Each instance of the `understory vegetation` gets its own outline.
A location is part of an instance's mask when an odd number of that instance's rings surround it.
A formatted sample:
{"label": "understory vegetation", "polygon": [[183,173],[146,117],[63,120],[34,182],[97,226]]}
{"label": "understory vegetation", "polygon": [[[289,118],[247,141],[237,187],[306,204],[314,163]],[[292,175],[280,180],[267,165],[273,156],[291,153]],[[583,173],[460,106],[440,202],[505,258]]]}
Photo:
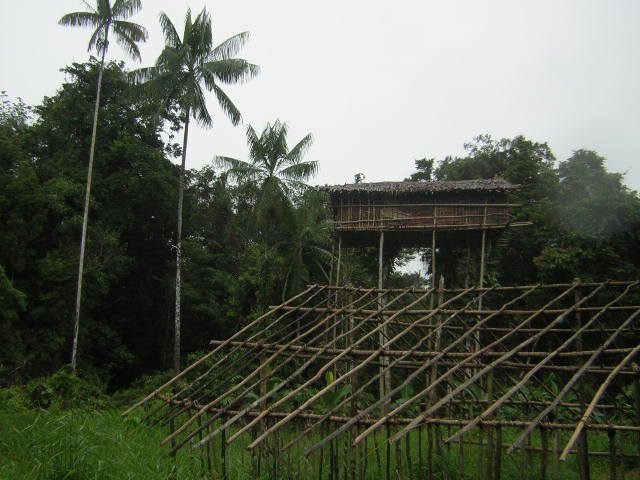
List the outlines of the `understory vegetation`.
{"label": "understory vegetation", "polygon": [[[98,399],[99,392],[87,394],[83,405],[64,406],[58,399],[46,409],[34,407],[33,398],[15,390],[3,389],[0,407],[0,479],[51,480],[163,479],[172,478],[182,479],[223,478],[219,454],[212,464],[203,450],[181,449],[174,458],[158,445],[168,432],[167,425],[150,426],[143,421],[144,410],[132,416],[122,417],[122,402],[139,392],[133,391],[124,396]],[[246,442],[235,442],[226,449],[226,468],[229,479],[318,478],[319,473],[327,476],[332,465],[332,455],[341,460],[335,467],[342,479],[351,454],[357,456],[361,474],[366,469],[366,479],[384,478],[386,474],[386,439],[383,429],[356,449],[347,446],[344,438],[329,448],[306,457],[302,453],[307,444],[297,444],[287,453],[274,454],[278,447],[272,443],[265,445],[271,452],[263,457],[261,466],[251,462],[245,448]],[[431,467],[435,478],[470,479],[483,477],[478,472],[486,471],[486,451],[481,455],[475,442],[479,442],[479,432],[466,436],[462,457],[464,477],[461,468],[460,444],[456,443],[439,448],[429,449],[429,434],[435,441],[452,432],[445,427],[423,427],[413,432],[400,443],[400,452],[390,449],[390,470],[394,473],[399,458],[405,472],[411,472],[414,478],[426,478]],[[540,479],[541,455],[541,437],[535,433],[528,442],[529,451],[518,450],[510,455],[503,453],[500,461],[502,478]],[[552,449],[562,447],[568,438],[568,433],[557,434],[552,431],[548,434],[549,458],[546,466],[548,478],[575,479],[577,470],[576,455],[570,456],[566,462],[557,462]],[[592,479],[609,478],[607,433],[590,433],[590,449],[602,453],[590,461]],[[618,463],[618,478],[632,479],[640,478],[640,468],[633,459],[624,459]],[[635,440],[632,434],[624,434],[619,443],[619,452],[634,452]],[[501,439],[506,445],[517,436],[517,432],[505,429]],[[286,431],[278,438],[281,447],[298,432]],[[57,383],[69,383],[64,374],[58,374]],[[211,447],[218,450],[222,447],[219,438]],[[313,436],[304,442],[317,440]]]}

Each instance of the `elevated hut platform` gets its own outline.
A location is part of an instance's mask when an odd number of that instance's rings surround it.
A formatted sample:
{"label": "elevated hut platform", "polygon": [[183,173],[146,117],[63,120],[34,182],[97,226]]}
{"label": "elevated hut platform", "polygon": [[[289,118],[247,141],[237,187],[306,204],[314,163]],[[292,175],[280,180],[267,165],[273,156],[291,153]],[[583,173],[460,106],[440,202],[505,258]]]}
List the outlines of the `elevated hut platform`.
{"label": "elevated hut platform", "polygon": [[[636,462],[640,456],[640,373],[637,366],[640,350],[640,281],[450,289],[383,289],[314,285],[244,326],[230,339],[211,342],[211,351],[134,406],[147,404],[146,419],[173,427],[164,444],[174,452],[187,445],[222,454],[223,469],[253,471],[254,478],[275,467],[277,478],[385,478],[411,478],[446,469],[448,478],[501,478],[501,471],[521,472],[520,478],[552,478],[553,470],[568,467],[573,473],[594,467],[597,457],[609,463],[605,470],[615,476],[625,458]],[[231,444],[240,445],[247,456],[228,465],[224,451]]]}
{"label": "elevated hut platform", "polygon": [[500,179],[479,179],[462,181],[402,182],[381,182],[348,184],[322,187],[328,194],[337,232],[349,244],[371,244],[376,232],[385,231],[388,238],[400,237],[407,246],[415,244],[424,245],[428,234],[436,230],[451,242],[464,237],[473,231],[497,232],[514,223],[513,209],[519,205],[508,203],[507,194],[520,187]]}

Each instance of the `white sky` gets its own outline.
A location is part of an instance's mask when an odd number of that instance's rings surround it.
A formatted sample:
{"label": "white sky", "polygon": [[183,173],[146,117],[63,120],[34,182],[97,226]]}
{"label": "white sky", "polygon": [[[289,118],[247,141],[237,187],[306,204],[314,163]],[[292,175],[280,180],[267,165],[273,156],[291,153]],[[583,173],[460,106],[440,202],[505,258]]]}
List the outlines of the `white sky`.
{"label": "white sky", "polygon": [[[164,43],[156,17],[164,10],[180,29],[188,4],[196,14],[205,4],[212,14],[217,42],[246,29],[253,37],[241,55],[262,67],[262,74],[250,83],[226,89],[245,117],[257,130],[277,117],[290,123],[290,146],[310,131],[316,139],[307,159],[320,160],[320,172],[313,183],[349,183],[356,172],[365,172],[367,180],[400,180],[413,171],[413,159],[425,156],[441,159],[448,154],[462,154],[462,144],[478,134],[489,133],[497,139],[522,134],[535,141],[547,141],[559,159],[565,159],[577,148],[593,149],[608,158],[608,169],[627,173],[627,185],[640,190],[640,54],[640,0],[464,1],[362,1],[240,0],[221,2],[194,0],[143,0],[143,11],[131,19],[148,27],[151,39],[142,47],[143,65],[153,64]],[[80,0],[0,0],[0,90],[33,104],[54,93],[64,79],[59,69],[73,61],[86,61],[89,30],[60,28],[56,20],[65,13],[85,8]],[[210,97],[210,107],[217,123],[212,130],[193,129],[190,137],[188,167],[203,166],[217,154],[246,158],[244,129],[231,126]],[[122,59],[122,51],[112,43],[110,58]]]}

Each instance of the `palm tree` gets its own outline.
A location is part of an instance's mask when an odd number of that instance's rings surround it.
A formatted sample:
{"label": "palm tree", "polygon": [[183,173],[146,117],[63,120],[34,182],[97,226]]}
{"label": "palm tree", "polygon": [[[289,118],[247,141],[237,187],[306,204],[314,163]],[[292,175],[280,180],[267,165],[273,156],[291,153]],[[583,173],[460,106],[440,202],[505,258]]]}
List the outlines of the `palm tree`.
{"label": "palm tree", "polygon": [[310,281],[314,272],[329,281],[329,274],[326,267],[330,262],[333,253],[329,250],[331,225],[323,192],[308,190],[301,198],[294,214],[295,229],[292,235],[284,239],[280,246],[280,250],[284,252],[287,267],[284,277],[284,283],[282,291],[283,300],[295,292],[301,291]]}
{"label": "palm tree", "polygon": [[61,26],[84,27],[88,26],[94,29],[89,41],[88,51],[95,50],[100,57],[99,69],[95,102],[86,186],[78,272],[76,295],[74,327],[71,366],[73,373],[76,369],[76,364],[83,277],[84,261],[93,165],[103,72],[105,56],[109,45],[109,37],[112,33],[118,43],[128,55],[137,60],[141,60],[139,49],[136,42],[146,42],[147,34],[145,27],[125,20],[141,9],[141,0],[115,0],[112,5],[111,0],[95,0],[95,7],[84,1],[89,10],[66,14],[58,21]]}
{"label": "palm tree", "polygon": [[[292,149],[288,148],[287,140],[288,128],[287,124],[276,120],[273,125],[267,124],[259,136],[251,125],[247,127],[247,141],[249,148],[249,162],[218,155],[214,160],[217,166],[226,169],[228,178],[255,192],[252,226],[262,242],[266,261],[270,249],[281,248],[286,251],[287,262],[290,266],[285,275],[284,293],[291,282],[304,277],[302,261],[302,257],[309,243],[309,236],[319,236],[315,228],[307,230],[299,224],[302,219],[293,208],[293,200],[302,198],[300,194],[304,193],[308,187],[305,182],[317,172],[318,166],[317,161],[301,161],[312,142],[312,136],[308,133]],[[268,286],[265,282],[263,295],[267,295]],[[284,232],[295,232],[291,236]]]}
{"label": "palm tree", "polygon": [[211,127],[213,122],[207,107],[203,87],[215,94],[219,104],[230,119],[234,126],[238,124],[241,118],[240,112],[218,84],[233,84],[247,80],[258,74],[259,68],[243,59],[233,58],[239,51],[249,38],[249,32],[244,32],[233,36],[213,47],[211,19],[205,8],[193,20],[189,9],[187,13],[182,37],[181,39],[174,25],[165,13],[160,13],[160,23],[165,39],[165,46],[153,67],[143,68],[134,72],[134,81],[145,84],[147,93],[159,102],[161,109],[168,109],[176,105],[184,120],[184,130],[179,188],[176,252],[174,365],[176,371],[180,371],[181,287],[182,222],[185,170],[189,127],[191,116],[203,127]]}
{"label": "palm tree", "polygon": [[223,156],[216,156],[215,161],[218,166],[226,169],[230,178],[240,183],[251,183],[257,186],[258,194],[256,201],[256,219],[258,223],[268,220],[269,211],[276,214],[280,214],[282,209],[290,206],[292,198],[301,193],[307,188],[306,181],[317,173],[318,165],[317,161],[301,161],[313,141],[311,134],[304,136],[290,151],[287,144],[288,124],[276,120],[273,125],[267,124],[259,137],[253,127],[249,125],[246,132],[250,161],[245,161]]}

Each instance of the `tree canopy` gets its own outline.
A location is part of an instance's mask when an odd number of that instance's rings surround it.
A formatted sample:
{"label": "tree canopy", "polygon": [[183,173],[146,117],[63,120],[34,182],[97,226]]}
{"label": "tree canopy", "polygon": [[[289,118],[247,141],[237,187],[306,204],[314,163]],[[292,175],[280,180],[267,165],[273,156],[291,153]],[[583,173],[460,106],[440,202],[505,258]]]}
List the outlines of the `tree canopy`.
{"label": "tree canopy", "polygon": [[[79,369],[100,375],[113,388],[129,383],[143,374],[172,366],[174,250],[177,224],[175,214],[181,166],[172,163],[183,153],[175,138],[184,117],[166,110],[159,123],[157,103],[138,95],[122,65],[111,61],[104,66],[104,106],[97,133],[103,145],[95,154],[96,177],[87,248],[85,322],[80,334]],[[249,159],[209,165],[185,171],[184,188],[184,327],[182,333],[183,356],[205,348],[211,339],[224,339],[273,304],[311,283],[326,283],[331,276],[332,238],[329,213],[322,192],[305,187],[318,165],[303,156],[311,136],[304,137],[289,148],[285,123],[275,122],[259,130],[249,129]],[[33,108],[3,96],[0,105],[0,237],[0,339],[7,347],[0,352],[3,382],[10,382],[52,372],[67,363],[71,336],[69,313],[72,309],[76,243],[82,223],[84,160],[90,140],[90,127],[99,63],[94,60],[65,68],[68,80],[55,94]],[[534,221],[532,226],[508,230],[500,241],[489,246],[487,284],[554,282],[581,279],[638,278],[639,270],[640,199],[624,185],[624,176],[607,171],[605,159],[593,151],[577,150],[570,158],[557,162],[548,145],[522,137],[498,140],[483,136],[471,141],[464,156],[418,162],[417,180],[502,177],[523,187],[511,200],[520,204],[519,218]],[[343,251],[341,278],[354,284],[375,285],[377,276],[377,249]],[[467,251],[442,249],[438,254],[448,285],[464,284],[466,275],[477,279],[476,262],[467,263]],[[276,217],[261,203],[261,190],[272,184],[286,205]],[[388,286],[412,286],[419,278],[393,270],[389,264]],[[257,214],[266,214],[260,224]]]}

